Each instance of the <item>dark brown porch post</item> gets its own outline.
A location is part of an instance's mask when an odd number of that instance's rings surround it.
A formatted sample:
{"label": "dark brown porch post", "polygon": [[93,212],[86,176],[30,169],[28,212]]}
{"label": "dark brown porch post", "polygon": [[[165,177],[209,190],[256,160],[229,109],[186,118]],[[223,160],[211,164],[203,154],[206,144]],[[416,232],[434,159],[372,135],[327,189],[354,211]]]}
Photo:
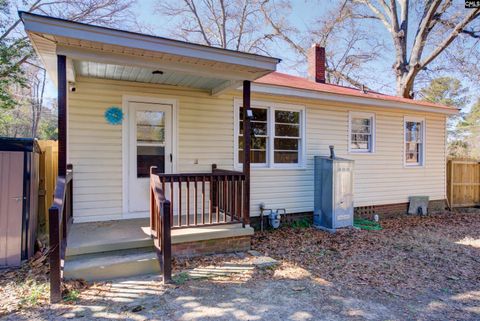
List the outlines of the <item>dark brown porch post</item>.
{"label": "dark brown porch post", "polygon": [[247,115],[248,113],[247,111],[251,109],[251,81],[243,81],[243,106],[244,110],[243,115],[243,143],[244,151],[243,172],[245,176],[244,189],[244,203],[243,218],[244,224],[249,224],[250,220],[250,165],[251,161],[250,158],[251,140],[250,119]]}
{"label": "dark brown porch post", "polygon": [[65,176],[67,168],[67,99],[67,84],[66,61],[66,56],[62,55],[57,55],[57,63],[58,97],[57,96],[58,104],[58,176]]}

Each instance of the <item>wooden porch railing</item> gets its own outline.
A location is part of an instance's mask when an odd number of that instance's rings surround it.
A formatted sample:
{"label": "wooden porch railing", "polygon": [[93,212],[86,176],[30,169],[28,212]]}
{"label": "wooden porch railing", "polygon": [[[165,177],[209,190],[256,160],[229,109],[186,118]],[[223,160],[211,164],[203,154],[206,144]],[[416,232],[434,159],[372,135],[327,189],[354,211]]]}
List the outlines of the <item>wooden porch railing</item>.
{"label": "wooden porch railing", "polygon": [[150,223],[151,231],[163,275],[164,282],[169,283],[171,279],[171,229],[238,223],[248,224],[248,218],[243,214],[248,213],[244,209],[246,199],[244,189],[245,175],[240,172],[218,169],[213,164],[212,173],[164,174],[156,174],[153,166],[150,171]]}
{"label": "wooden porch railing", "polygon": [[49,258],[50,262],[50,301],[53,303],[59,302],[62,298],[62,293],[63,263],[67,242],[68,231],[73,219],[72,215],[73,195],[73,169],[72,165],[67,165],[66,176],[59,176],[57,179],[53,203],[49,210],[49,228],[50,250]]}
{"label": "wooden porch railing", "polygon": [[[165,198],[169,199],[171,203],[170,214],[172,229],[210,225],[219,225],[235,223],[249,224],[248,217],[245,216],[244,205],[245,196],[244,187],[245,175],[241,172],[218,169],[213,164],[211,173],[156,174],[153,167],[152,175],[158,177],[160,186]],[[153,217],[150,222],[154,222]]]}

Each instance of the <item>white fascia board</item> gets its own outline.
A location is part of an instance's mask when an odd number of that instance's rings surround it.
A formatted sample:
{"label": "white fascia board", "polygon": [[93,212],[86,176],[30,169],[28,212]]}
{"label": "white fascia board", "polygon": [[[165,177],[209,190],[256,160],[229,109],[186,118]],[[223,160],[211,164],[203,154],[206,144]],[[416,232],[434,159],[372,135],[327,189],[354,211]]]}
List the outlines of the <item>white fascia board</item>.
{"label": "white fascia board", "polygon": [[301,89],[280,86],[252,83],[252,92],[272,95],[297,97],[302,98],[336,102],[373,107],[378,107],[396,109],[401,109],[425,112],[453,115],[458,114],[460,110],[450,109],[443,109],[415,104],[414,103],[396,102],[379,99],[376,99],[368,97],[359,97],[341,94],[330,93]]}
{"label": "white fascia board", "polygon": [[276,65],[281,61],[277,58],[269,57],[194,44],[163,38],[107,28],[89,25],[22,12],[21,17],[24,23],[26,32],[40,33],[63,37],[108,44],[159,52],[163,53],[239,65],[265,70],[276,71]]}

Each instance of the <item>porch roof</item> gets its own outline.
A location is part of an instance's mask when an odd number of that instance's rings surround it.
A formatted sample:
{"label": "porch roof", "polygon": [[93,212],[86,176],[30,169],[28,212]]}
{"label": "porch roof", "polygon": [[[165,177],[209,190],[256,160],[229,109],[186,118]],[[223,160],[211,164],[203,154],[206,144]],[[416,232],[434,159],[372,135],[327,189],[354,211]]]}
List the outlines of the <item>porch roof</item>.
{"label": "porch roof", "polygon": [[75,81],[75,76],[84,76],[175,85],[198,88],[209,91],[214,95],[239,86],[243,80],[253,81],[276,70],[276,66],[281,59],[271,57],[190,43],[171,39],[81,23],[24,12],[19,12],[29,38],[52,79],[56,82],[57,62],[57,55],[65,55],[67,59],[67,81]]}

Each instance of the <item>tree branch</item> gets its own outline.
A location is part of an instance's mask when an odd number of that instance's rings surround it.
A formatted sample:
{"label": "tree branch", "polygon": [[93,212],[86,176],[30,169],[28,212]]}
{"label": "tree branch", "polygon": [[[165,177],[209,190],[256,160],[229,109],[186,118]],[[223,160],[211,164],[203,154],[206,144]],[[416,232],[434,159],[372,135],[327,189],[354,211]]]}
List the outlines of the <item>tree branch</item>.
{"label": "tree branch", "polygon": [[187,5],[191,12],[194,16],[199,27],[204,40],[206,43],[207,44],[211,46],[211,43],[206,34],[202,21],[199,16],[195,5],[194,0],[188,1],[190,0],[184,0],[185,4]]}
{"label": "tree branch", "polygon": [[429,56],[420,63],[420,68],[424,68],[426,66],[432,61],[452,43],[470,22],[476,18],[480,13],[480,8],[471,11],[463,20],[458,23],[447,38],[443,40]]}
{"label": "tree branch", "polygon": [[370,0],[354,0],[352,1],[358,3],[362,4],[367,5],[370,9],[379,19],[382,22],[389,32],[393,32],[392,26],[389,22],[386,16],[376,7],[372,4]]}
{"label": "tree branch", "polygon": [[[480,30],[468,30],[464,29],[460,32],[474,38],[480,39]],[[454,28],[455,27],[455,23],[452,22],[447,20],[442,19],[438,19],[439,23],[450,28]],[[478,16],[474,18],[474,19],[478,17]]]}
{"label": "tree branch", "polygon": [[[18,26],[21,21],[19,18],[0,36],[0,41],[2,41]],[[38,0],[32,4],[28,11],[28,12],[32,12],[37,6],[41,1],[42,0]]]}
{"label": "tree branch", "polygon": [[411,68],[416,66],[422,55],[426,40],[430,31],[431,31],[430,25],[435,14],[442,1],[443,0],[428,0],[425,4],[423,15],[420,21],[416,36],[412,47],[410,59],[410,66]]}
{"label": "tree branch", "polygon": [[243,32],[245,24],[247,8],[248,0],[245,0],[244,3],[242,10],[240,23],[239,28],[237,41],[236,48],[237,52],[240,48],[241,42],[242,40]]}
{"label": "tree branch", "polygon": [[371,89],[363,84],[359,82],[347,75],[340,72],[339,71],[328,68],[326,68],[327,71],[336,77],[342,79],[347,82],[359,89],[363,87],[365,89],[371,91]]}
{"label": "tree branch", "polygon": [[265,7],[265,5],[269,2],[268,0],[264,0],[261,5],[261,9],[264,16],[266,20],[274,30],[276,34],[282,38],[285,41],[295,50],[299,53],[306,57],[307,55],[306,50],[302,47],[300,46],[287,35],[284,31],[281,26],[277,24],[272,20]]}

